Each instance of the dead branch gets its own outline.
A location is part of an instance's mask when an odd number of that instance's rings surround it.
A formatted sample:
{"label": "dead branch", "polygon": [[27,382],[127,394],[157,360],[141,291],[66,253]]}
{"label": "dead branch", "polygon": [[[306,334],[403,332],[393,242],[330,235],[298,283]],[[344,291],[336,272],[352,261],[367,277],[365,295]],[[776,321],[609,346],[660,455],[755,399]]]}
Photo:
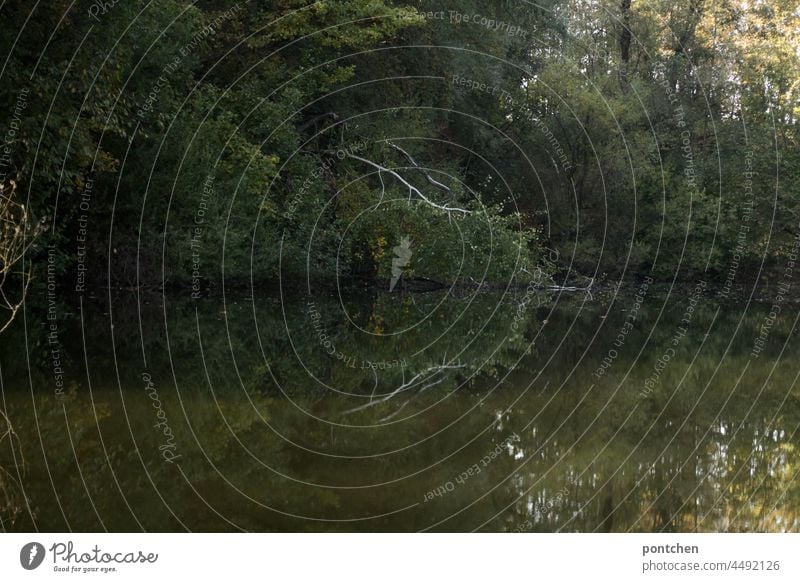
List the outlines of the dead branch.
{"label": "dead branch", "polygon": [[[24,302],[32,277],[32,272],[30,268],[26,271],[15,270],[15,266],[23,257],[43,229],[40,225],[32,226],[29,221],[29,217],[26,207],[15,200],[16,184],[13,180],[7,184],[0,184],[0,308],[9,312],[4,318],[4,323],[0,323],[0,333],[9,327]],[[7,291],[7,285],[13,279],[18,279],[22,290],[16,298],[12,298]]]}
{"label": "dead branch", "polygon": [[427,382],[419,386],[418,393],[421,393],[441,383],[446,378],[442,377],[434,380],[434,376],[446,370],[463,368],[463,365],[443,365],[434,366],[416,374],[408,381],[404,381],[394,390],[383,398],[376,400],[370,400],[368,403],[346,411],[342,414],[348,415],[386,402],[401,393],[410,390],[414,388],[424,380]]}
{"label": "dead branch", "polygon": [[410,154],[398,146],[390,142],[387,142],[389,146],[399,152],[411,163],[413,167],[420,171],[426,178],[430,184],[447,192],[450,193],[452,192],[451,188],[437,181],[431,176],[421,167],[419,165]]}
{"label": "dead branch", "polygon": [[384,172],[394,177],[409,189],[409,192],[415,194],[427,204],[437,209],[448,213],[448,215],[454,213],[471,214],[471,211],[464,209],[447,205],[441,205],[436,203],[425,196],[419,189],[415,187],[398,173],[390,169],[372,161],[348,152],[347,156],[369,165],[379,171],[379,173]]}

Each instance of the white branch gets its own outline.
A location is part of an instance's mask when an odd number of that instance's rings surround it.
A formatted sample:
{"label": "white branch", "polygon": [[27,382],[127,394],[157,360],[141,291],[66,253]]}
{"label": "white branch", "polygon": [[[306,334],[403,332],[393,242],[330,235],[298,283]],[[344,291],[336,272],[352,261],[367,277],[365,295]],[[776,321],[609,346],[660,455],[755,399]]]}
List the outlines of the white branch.
{"label": "white branch", "polygon": [[411,184],[398,173],[390,169],[364,158],[348,152],[347,156],[367,164],[375,168],[380,172],[385,172],[395,177],[409,189],[409,191],[420,197],[424,202],[433,207],[448,213],[457,212],[465,214],[471,214],[471,211],[462,208],[452,207],[447,205],[443,206],[436,203],[428,198],[418,189]]}
{"label": "white branch", "polygon": [[[386,396],[377,400],[371,400],[365,404],[344,412],[345,415],[366,409],[385,402],[399,394],[412,388],[419,382],[424,379],[429,372],[433,372],[432,376],[444,370],[453,369],[459,369],[465,367],[462,365],[441,365],[429,368],[417,374],[408,382],[404,382],[394,390]],[[437,380],[429,382],[421,387],[420,393],[442,382],[445,379],[442,377]]]}
{"label": "white branch", "polygon": [[419,165],[410,154],[398,146],[390,142],[387,142],[389,146],[402,154],[412,165],[415,168],[421,172],[425,176],[429,183],[436,187],[444,190],[448,192],[452,192],[451,188],[439,182],[432,177],[421,167]]}

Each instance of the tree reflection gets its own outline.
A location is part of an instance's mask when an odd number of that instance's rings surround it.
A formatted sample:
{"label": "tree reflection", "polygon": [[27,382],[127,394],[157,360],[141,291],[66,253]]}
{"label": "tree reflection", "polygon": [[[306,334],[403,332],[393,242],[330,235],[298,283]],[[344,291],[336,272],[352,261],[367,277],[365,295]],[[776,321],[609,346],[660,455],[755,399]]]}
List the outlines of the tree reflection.
{"label": "tree reflection", "polygon": [[[33,371],[34,399],[24,385],[9,386],[9,379],[24,377],[8,368],[13,355],[4,355],[5,404],[27,463],[18,490],[4,485],[1,509],[4,529],[128,530],[391,531],[398,530],[609,531],[800,531],[797,438],[800,416],[791,365],[775,356],[749,359],[749,336],[763,316],[757,309],[743,320],[744,334],[731,338],[738,315],[716,312],[716,306],[697,308],[697,329],[715,323],[709,338],[687,339],[647,399],[640,390],[671,331],[668,326],[652,326],[658,310],[648,310],[603,378],[589,382],[625,315],[614,309],[598,332],[597,315],[606,303],[586,304],[583,298],[549,300],[519,316],[519,297],[500,300],[496,294],[468,296],[378,294],[347,299],[315,297],[320,325],[336,347],[332,356],[309,321],[307,300],[280,301],[267,298],[235,301],[167,304],[163,334],[152,329],[141,342],[138,320],[127,306],[116,307],[113,349],[106,318],[85,319],[83,333],[93,343],[89,386],[80,351],[70,350],[71,380],[63,401],[52,395],[46,368]],[[164,462],[155,412],[141,381],[143,351],[181,457],[179,463]],[[16,475],[20,457],[6,447],[2,453],[3,475]],[[793,343],[788,330],[775,326],[775,342]],[[157,321],[162,305],[143,312],[146,321]],[[404,362],[404,366],[360,366],[364,362]],[[649,334],[649,349],[637,356]]]}

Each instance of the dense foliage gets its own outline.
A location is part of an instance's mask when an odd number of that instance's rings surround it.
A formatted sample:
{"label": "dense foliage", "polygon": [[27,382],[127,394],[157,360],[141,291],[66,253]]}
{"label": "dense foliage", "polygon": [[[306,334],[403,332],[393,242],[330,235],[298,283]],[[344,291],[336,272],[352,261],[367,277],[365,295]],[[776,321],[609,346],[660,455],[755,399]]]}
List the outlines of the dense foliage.
{"label": "dense foliage", "polygon": [[559,280],[650,274],[665,280],[708,272],[720,281],[740,283],[783,271],[797,228],[800,159],[797,130],[800,69],[798,42],[800,14],[796,0],[738,1],[554,0],[546,3],[468,1],[451,8],[430,0],[243,1],[11,2],[2,3],[0,132],[16,128],[6,147],[2,186],[29,209],[30,223],[43,221],[49,229],[30,250],[33,261],[43,264],[48,244],[55,248],[59,273],[83,269],[87,280],[117,285],[210,284],[226,279],[272,281],[279,278],[392,277],[394,248],[407,236],[413,255],[400,266],[406,275],[448,281],[528,282],[545,251],[558,258]]}

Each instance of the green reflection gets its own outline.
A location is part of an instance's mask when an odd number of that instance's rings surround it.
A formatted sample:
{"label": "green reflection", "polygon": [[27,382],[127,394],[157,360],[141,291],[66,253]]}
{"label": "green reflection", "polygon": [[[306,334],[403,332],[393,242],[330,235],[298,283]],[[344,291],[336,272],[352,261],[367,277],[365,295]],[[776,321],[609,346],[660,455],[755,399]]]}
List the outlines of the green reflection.
{"label": "green reflection", "polygon": [[[102,305],[87,306],[88,318],[66,322],[62,337],[85,338],[90,366],[88,376],[80,340],[63,346],[68,395],[56,398],[44,340],[36,336],[36,323],[29,327],[32,391],[27,384],[26,357],[16,336],[5,345],[2,360],[4,406],[16,432],[3,440],[0,509],[5,530],[98,530],[415,531],[798,531],[797,431],[800,420],[791,317],[775,322],[764,350],[754,358],[751,351],[767,311],[759,306],[719,305],[708,299],[698,301],[684,335],[674,340],[688,304],[688,297],[648,297],[631,317],[634,296],[608,297],[481,294],[293,294],[284,296],[195,302],[174,299],[143,306],[143,342],[136,305],[120,300],[113,306],[113,335]],[[651,391],[642,390],[658,369]]]}

